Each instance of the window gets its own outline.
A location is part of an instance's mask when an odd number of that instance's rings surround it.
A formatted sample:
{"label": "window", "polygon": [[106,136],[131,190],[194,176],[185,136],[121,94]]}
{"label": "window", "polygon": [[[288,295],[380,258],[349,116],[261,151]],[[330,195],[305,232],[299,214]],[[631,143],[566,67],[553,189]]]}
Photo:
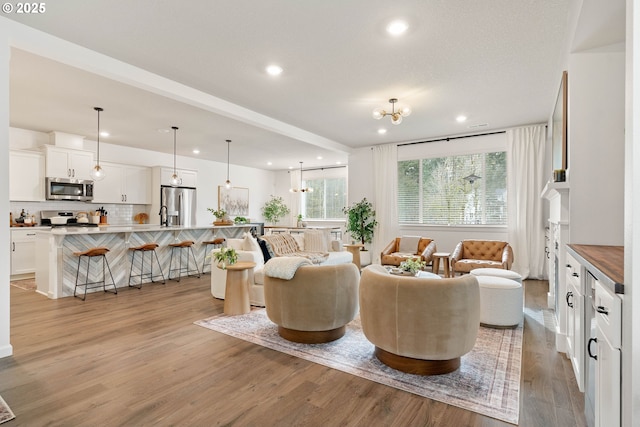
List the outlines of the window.
{"label": "window", "polygon": [[400,223],[438,225],[507,225],[506,165],[506,151],[400,161],[398,163],[398,214]]}
{"label": "window", "polygon": [[347,200],[346,187],[346,177],[337,177],[335,178],[316,178],[304,180],[303,186],[312,188],[314,192],[308,192],[302,193],[302,214],[305,219],[343,219],[344,217],[342,210],[346,205]]}

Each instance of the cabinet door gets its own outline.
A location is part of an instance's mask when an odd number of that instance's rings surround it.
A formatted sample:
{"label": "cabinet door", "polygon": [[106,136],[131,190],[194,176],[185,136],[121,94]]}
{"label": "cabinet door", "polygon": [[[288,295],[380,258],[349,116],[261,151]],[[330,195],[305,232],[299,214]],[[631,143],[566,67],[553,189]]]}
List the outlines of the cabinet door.
{"label": "cabinet door", "polygon": [[180,185],[191,187],[196,187],[197,181],[197,173],[194,171],[185,170],[181,170],[180,172],[180,176],[182,184]]}
{"label": "cabinet door", "polygon": [[151,204],[151,172],[149,168],[144,167],[124,166],[124,181],[123,190],[125,203],[136,204]]}
{"label": "cabinet door", "polygon": [[596,327],[598,343],[598,357],[596,365],[595,392],[595,411],[596,427],[620,426],[620,414],[621,410],[620,406],[621,390],[621,354],[620,350],[612,346],[599,327]]}
{"label": "cabinet door", "polygon": [[45,201],[44,170],[45,163],[43,154],[35,153],[15,151],[11,151],[9,164],[10,174],[9,182],[10,184],[10,201]]}
{"label": "cabinet door", "polygon": [[71,170],[72,178],[90,180],[91,178],[91,171],[94,167],[93,152],[75,151],[70,151],[69,156],[69,161]]}
{"label": "cabinet door", "polygon": [[585,333],[584,320],[585,300],[584,296],[580,293],[580,283],[574,280],[570,282],[570,288],[574,295],[573,302],[573,330],[571,334],[573,338],[573,352],[571,360],[575,376],[578,386],[580,392],[584,392],[584,369],[585,347],[584,343]]}
{"label": "cabinet door", "polygon": [[12,239],[11,246],[11,275],[26,274],[35,272],[35,239],[36,233],[32,230],[11,230],[11,235]]}
{"label": "cabinet door", "polygon": [[105,175],[104,179],[100,181],[94,182],[94,203],[123,203],[124,198],[122,189],[123,175],[123,168],[121,165],[101,162],[100,166],[103,168]]}
{"label": "cabinet door", "polygon": [[46,177],[63,178],[72,178],[71,169],[69,164],[68,151],[66,150],[53,147],[48,147],[46,153]]}

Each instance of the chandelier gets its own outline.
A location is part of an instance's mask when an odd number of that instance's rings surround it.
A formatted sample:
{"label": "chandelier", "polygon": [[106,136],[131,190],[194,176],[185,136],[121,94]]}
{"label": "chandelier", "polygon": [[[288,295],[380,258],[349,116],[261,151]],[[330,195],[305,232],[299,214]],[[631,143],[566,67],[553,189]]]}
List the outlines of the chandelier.
{"label": "chandelier", "polygon": [[395,98],[391,98],[388,102],[392,104],[392,111],[388,112],[381,108],[375,109],[372,114],[373,118],[379,120],[388,115],[391,116],[391,122],[395,125],[399,125],[402,121],[403,117],[409,116],[412,110],[409,106],[405,106],[401,108],[397,111],[395,109],[395,105],[399,100]]}
{"label": "chandelier", "polygon": [[230,144],[232,141],[228,139],[226,140],[227,144],[227,179],[225,183],[225,187],[228,189],[230,189],[232,184],[231,183],[229,176],[229,162]]}
{"label": "chandelier", "polygon": [[98,117],[97,121],[98,125],[97,129],[97,153],[96,162],[95,166],[91,169],[90,175],[94,181],[100,181],[105,178],[104,170],[100,165],[100,113],[104,109],[100,107],[94,107],[94,109],[97,113],[97,117]]}
{"label": "chandelier", "polygon": [[173,151],[173,173],[170,179],[170,185],[173,186],[178,186],[180,183],[180,179],[177,172],[176,165],[176,158],[177,154],[176,147],[177,147],[176,140],[176,133],[179,128],[175,126],[172,126],[173,131],[174,135]]}
{"label": "chandelier", "polygon": [[290,192],[303,192],[301,193],[308,192],[313,192],[313,188],[307,187],[303,187],[302,182],[303,184],[302,175],[302,166],[303,162],[301,160],[300,163],[300,184],[299,188],[295,188],[291,187]]}

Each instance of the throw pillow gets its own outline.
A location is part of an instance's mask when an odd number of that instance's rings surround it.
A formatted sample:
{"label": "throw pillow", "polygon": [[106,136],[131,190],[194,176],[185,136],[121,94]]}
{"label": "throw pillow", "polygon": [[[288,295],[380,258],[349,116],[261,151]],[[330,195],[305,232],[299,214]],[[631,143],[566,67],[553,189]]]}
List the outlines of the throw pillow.
{"label": "throw pillow", "polygon": [[270,245],[272,249],[276,256],[287,256],[294,253],[298,252],[299,250],[298,246],[293,236],[287,233],[281,233],[279,234],[274,234],[263,236],[263,240],[266,240]]}
{"label": "throw pillow", "polygon": [[255,238],[249,233],[244,233],[243,240],[243,250],[250,251],[258,251],[258,253],[261,249],[260,246]]}
{"label": "throw pillow", "polygon": [[305,248],[306,251],[315,252],[328,252],[329,250],[326,237],[321,231],[317,230],[308,230],[304,232]]}
{"label": "throw pillow", "polygon": [[304,251],[305,250],[304,239],[304,234],[298,233],[294,233],[296,234],[291,234],[292,236],[295,240],[298,246],[298,248],[300,251]]}
{"label": "throw pillow", "polygon": [[269,247],[268,242],[262,239],[258,239],[257,241],[259,245],[259,247],[262,253],[263,257],[265,263],[273,257]]}
{"label": "throw pillow", "polygon": [[418,250],[418,246],[421,236],[402,236],[400,240],[398,252],[403,253],[416,254]]}

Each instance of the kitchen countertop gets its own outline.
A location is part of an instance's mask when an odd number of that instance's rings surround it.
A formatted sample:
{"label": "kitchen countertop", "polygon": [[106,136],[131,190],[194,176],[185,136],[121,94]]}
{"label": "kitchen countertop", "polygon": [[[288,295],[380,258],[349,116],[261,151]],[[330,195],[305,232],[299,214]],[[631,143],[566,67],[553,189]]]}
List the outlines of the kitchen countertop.
{"label": "kitchen countertop", "polygon": [[175,231],[203,229],[241,228],[247,228],[255,225],[254,223],[222,226],[217,226],[210,224],[199,226],[161,226],[158,224],[143,224],[121,225],[103,225],[96,227],[81,227],[77,226],[71,227],[50,227],[46,229],[39,228],[39,231],[48,232],[55,235],[78,234],[122,233],[120,232],[129,233],[155,231]]}
{"label": "kitchen countertop", "polygon": [[599,273],[613,282],[611,290],[618,294],[624,294],[624,246],[618,246],[590,245],[574,244],[567,245],[569,250],[580,262],[584,262],[589,270],[597,277]]}

